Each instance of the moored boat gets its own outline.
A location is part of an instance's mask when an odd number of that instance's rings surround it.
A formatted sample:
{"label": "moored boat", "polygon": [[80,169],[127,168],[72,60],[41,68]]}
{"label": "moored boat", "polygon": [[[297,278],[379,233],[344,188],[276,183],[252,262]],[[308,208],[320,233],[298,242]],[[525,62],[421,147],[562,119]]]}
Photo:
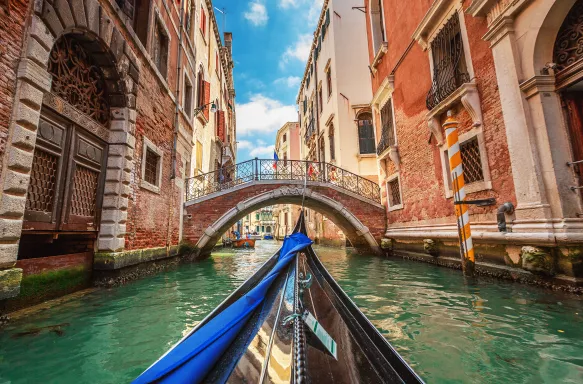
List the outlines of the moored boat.
{"label": "moored boat", "polygon": [[286,238],[280,250],[263,264],[255,273],[170,350],[133,382],[136,383],[155,383],[243,382],[254,383],[272,382],[295,383],[305,382],[322,383],[422,383],[422,381],[350,299],[325,269],[311,246],[312,242],[305,234],[302,214],[293,233]]}
{"label": "moored boat", "polygon": [[273,235],[269,234],[265,234],[263,238],[265,240],[272,240],[274,239]]}
{"label": "moored boat", "polygon": [[256,240],[254,239],[248,239],[243,238],[243,239],[232,240],[232,246],[235,248],[254,248]]}

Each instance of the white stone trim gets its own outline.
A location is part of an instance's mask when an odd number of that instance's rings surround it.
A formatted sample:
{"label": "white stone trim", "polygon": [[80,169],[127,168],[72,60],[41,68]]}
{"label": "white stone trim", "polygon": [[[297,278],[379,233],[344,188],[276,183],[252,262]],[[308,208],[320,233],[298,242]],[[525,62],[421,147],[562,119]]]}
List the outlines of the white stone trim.
{"label": "white stone trim", "polygon": [[[485,180],[464,185],[467,194],[492,189],[492,185],[489,167],[487,157],[487,151],[482,128],[475,128],[469,131],[459,135],[459,141],[460,145],[465,142],[477,137],[480,154],[480,158],[484,179]],[[446,153],[448,149],[446,145],[444,145],[439,148],[445,196],[447,198],[453,198],[453,192],[448,171],[449,165],[449,159]]]}
{"label": "white stone trim", "polygon": [[[159,194],[162,180],[162,174],[163,156],[164,152],[150,141],[147,137],[143,136],[142,157],[141,168],[141,172],[140,187],[155,193]],[[148,149],[157,154],[158,155],[157,174],[157,185],[154,185],[146,181],[145,178],[146,154]]]}

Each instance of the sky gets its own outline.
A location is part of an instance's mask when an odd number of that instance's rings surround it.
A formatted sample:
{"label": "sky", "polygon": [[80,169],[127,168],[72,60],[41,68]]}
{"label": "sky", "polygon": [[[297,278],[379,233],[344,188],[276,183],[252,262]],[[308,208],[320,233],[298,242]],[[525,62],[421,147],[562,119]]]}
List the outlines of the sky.
{"label": "sky", "polygon": [[[244,161],[255,157],[269,159],[273,158],[276,131],[287,121],[297,121],[297,106],[295,102],[311,46],[313,35],[322,6],[323,0],[213,0],[214,6],[226,12],[226,31],[233,32],[233,49],[237,134],[237,162]],[[223,16],[215,9],[215,13],[221,32],[223,29]]]}

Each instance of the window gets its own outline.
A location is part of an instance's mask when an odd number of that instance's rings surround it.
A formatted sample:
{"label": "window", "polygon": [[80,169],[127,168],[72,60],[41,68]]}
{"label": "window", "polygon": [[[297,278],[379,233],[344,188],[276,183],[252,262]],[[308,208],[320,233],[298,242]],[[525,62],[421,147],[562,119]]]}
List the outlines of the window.
{"label": "window", "polygon": [[359,144],[360,154],[375,154],[375,145],[374,132],[371,113],[365,112],[367,113],[361,113],[358,118],[358,126]]}
{"label": "window", "polygon": [[402,207],[401,194],[400,188],[399,177],[397,177],[387,182],[387,192],[388,202],[389,208],[394,208],[394,209]]}
{"label": "window", "polygon": [[201,3],[201,9],[200,28],[201,32],[204,38],[206,39],[206,14],[204,8],[204,7]]}
{"label": "window", "polygon": [[192,1],[191,0],[187,0],[185,7],[185,13],[184,17],[185,23],[185,29],[187,32],[189,37],[191,36],[190,34],[192,22],[192,15],[191,11],[193,7],[192,5]]}
{"label": "window", "polygon": [[199,71],[198,75],[197,84],[197,107],[200,107],[199,108],[204,105],[204,77],[202,67]]}
{"label": "window", "polygon": [[433,60],[433,84],[427,96],[426,103],[427,108],[431,110],[453,93],[463,84],[469,82],[470,78],[465,58],[459,16],[456,12],[437,35],[431,43],[431,52]]}
{"label": "window", "polygon": [[168,36],[164,28],[161,23],[161,21],[157,19],[156,22],[156,26],[154,30],[153,57],[153,60],[161,75],[165,78],[167,77],[167,71],[168,55],[169,43]]}
{"label": "window", "polygon": [[[460,151],[462,162],[465,184],[467,185],[485,180],[479,144],[477,135],[465,141],[460,143]],[[449,165],[448,150],[444,151],[445,155],[444,161],[445,161],[450,189],[452,189],[452,177]]]}
{"label": "window", "polygon": [[326,71],[327,93],[328,97],[330,97],[332,93],[332,84],[331,71],[331,67],[329,66]]}
{"label": "window", "polygon": [[377,148],[377,155],[381,155],[386,149],[396,144],[396,139],[395,134],[393,114],[392,99],[389,99],[381,109],[381,122],[382,126],[381,133],[381,138],[379,141]]}
{"label": "window", "polygon": [[203,146],[201,142],[197,140],[196,145],[196,160],[195,164],[196,168],[195,171],[195,175],[200,174],[202,173],[203,161]]}
{"label": "window", "polygon": [[325,162],[325,141],[324,136],[321,136],[319,142],[320,156],[320,160],[321,162]]}
{"label": "window", "polygon": [[287,153],[284,153],[284,166],[287,166]]}
{"label": "window", "polygon": [[159,193],[161,181],[163,151],[153,144],[150,140],[143,136],[143,149],[141,170],[142,178],[139,186],[152,192]]}
{"label": "window", "polygon": [[382,44],[385,40],[384,18],[383,11],[382,0],[371,0],[370,5],[370,14],[372,34],[372,42],[374,54],[378,52]]}
{"label": "window", "polygon": [[260,228],[257,224],[256,228],[256,232],[259,233]]}
{"label": "window", "polygon": [[283,135],[282,141],[284,144],[287,140],[287,135],[285,132]]}
{"label": "window", "polygon": [[318,95],[319,109],[321,115],[323,108],[323,101],[322,88],[320,83],[320,86],[318,90]]}
{"label": "window", "polygon": [[326,13],[325,20],[322,26],[322,40],[323,40],[325,36],[329,26],[330,22],[330,13],[328,8],[326,11]]}
{"label": "window", "polygon": [[187,76],[185,76],[184,95],[184,99],[183,108],[187,116],[191,117],[192,110],[193,88],[192,84]]}
{"label": "window", "polygon": [[288,212],[284,212],[284,223],[287,227],[289,221],[288,220]]}
{"label": "window", "polygon": [[335,137],[334,126],[331,124],[330,123],[329,130],[329,140],[330,154],[330,158],[331,160],[335,160]]}
{"label": "window", "polygon": [[260,214],[258,213],[256,213],[256,220],[259,220],[260,216]]}
{"label": "window", "polygon": [[307,110],[307,97],[304,97],[303,104],[303,113],[306,114]]}
{"label": "window", "polygon": [[157,185],[157,175],[158,163],[159,159],[158,155],[150,149],[146,149],[146,161],[144,177],[145,181],[153,185]]}
{"label": "window", "polygon": [[261,231],[264,232],[265,232],[265,227],[263,224],[261,227]]}

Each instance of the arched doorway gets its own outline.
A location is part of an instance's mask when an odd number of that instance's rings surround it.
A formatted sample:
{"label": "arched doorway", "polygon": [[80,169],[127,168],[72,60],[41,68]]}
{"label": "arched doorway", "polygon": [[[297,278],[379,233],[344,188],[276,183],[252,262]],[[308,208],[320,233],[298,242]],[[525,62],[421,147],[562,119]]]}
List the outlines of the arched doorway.
{"label": "arched doorway", "polygon": [[47,70],[52,77],[51,90],[45,96],[42,104],[25,206],[22,235],[18,252],[18,260],[64,255],[76,255],[90,262],[100,228],[101,212],[105,182],[112,107],[124,107],[124,98],[120,96],[120,84],[114,62],[97,39],[84,34],[65,34],[56,40],[49,54]]}
{"label": "arched doorway", "polygon": [[553,57],[554,69],[556,73],[557,88],[560,93],[568,128],[568,135],[570,140],[573,160],[570,164],[578,178],[578,185],[571,186],[572,191],[580,191],[583,185],[583,47],[581,43],[583,39],[583,0],[577,0],[564,20],[560,28],[554,44]]}

